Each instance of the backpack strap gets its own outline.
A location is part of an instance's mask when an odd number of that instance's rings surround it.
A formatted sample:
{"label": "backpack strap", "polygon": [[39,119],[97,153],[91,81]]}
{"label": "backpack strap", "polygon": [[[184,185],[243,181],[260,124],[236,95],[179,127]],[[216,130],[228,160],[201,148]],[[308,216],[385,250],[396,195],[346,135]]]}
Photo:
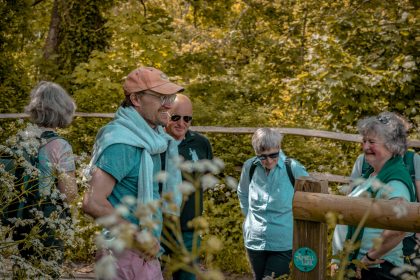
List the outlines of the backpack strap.
{"label": "backpack strap", "polygon": [[[286,157],[285,164],[287,173],[290,181],[293,187],[294,187],[295,183],[295,179],[291,167],[292,159],[288,157]],[[251,181],[256,169],[257,165],[257,159],[255,159],[252,163],[250,167],[249,174],[249,181]]]}
{"label": "backpack strap", "polygon": [[285,163],[286,169],[289,179],[292,184],[292,185],[294,189],[295,184],[295,180],[292,170],[291,166],[292,160],[292,158],[286,157]]}
{"label": "backpack strap", "polygon": [[[410,150],[404,154],[403,160],[406,167],[409,172],[411,178],[414,186],[416,186],[415,171],[414,164],[414,160],[415,152]],[[415,197],[416,197],[415,201],[417,201],[417,191],[415,191]],[[417,188],[414,189],[417,190]]]}
{"label": "backpack strap", "polygon": [[58,139],[65,139],[59,135],[59,134],[54,131],[45,131],[41,133],[40,139],[44,139],[47,140],[47,143],[53,140]]}
{"label": "backpack strap", "polygon": [[249,181],[251,182],[253,176],[256,168],[257,166],[257,159],[254,159],[251,165],[249,172]]}

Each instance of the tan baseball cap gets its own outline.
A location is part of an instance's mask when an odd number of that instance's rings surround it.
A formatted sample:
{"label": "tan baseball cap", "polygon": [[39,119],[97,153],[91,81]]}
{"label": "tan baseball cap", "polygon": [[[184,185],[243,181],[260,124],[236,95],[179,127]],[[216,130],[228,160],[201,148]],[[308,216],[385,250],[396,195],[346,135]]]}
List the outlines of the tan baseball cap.
{"label": "tan baseball cap", "polygon": [[126,95],[146,90],[149,90],[165,95],[175,94],[176,93],[184,90],[184,88],[169,81],[168,76],[161,71],[155,68],[151,67],[141,67],[131,72],[127,77],[123,85],[124,90]]}

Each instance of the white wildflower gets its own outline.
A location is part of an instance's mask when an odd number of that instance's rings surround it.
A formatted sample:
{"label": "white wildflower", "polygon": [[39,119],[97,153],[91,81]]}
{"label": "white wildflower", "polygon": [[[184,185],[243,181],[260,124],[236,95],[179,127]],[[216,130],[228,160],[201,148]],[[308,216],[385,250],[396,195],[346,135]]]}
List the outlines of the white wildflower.
{"label": "white wildflower", "polygon": [[123,252],[123,251],[127,246],[126,242],[122,239],[118,238],[116,238],[114,239],[108,243],[109,248],[113,250],[114,252],[119,253]]}
{"label": "white wildflower", "polygon": [[208,169],[208,165],[210,165],[206,162],[210,161],[205,159],[203,160],[199,160],[195,162],[193,162],[193,170],[200,173],[205,173]]}
{"label": "white wildflower", "polygon": [[110,254],[101,258],[96,264],[95,267],[95,274],[97,278],[98,279],[102,279],[109,280],[113,279],[117,276],[116,269],[116,260],[114,256]]}
{"label": "white wildflower", "polygon": [[194,163],[191,161],[184,161],[186,162],[182,162],[179,166],[180,170],[188,173],[192,173],[194,170]]}
{"label": "white wildflower", "polygon": [[238,181],[234,178],[230,176],[226,176],[225,181],[227,186],[234,190],[236,190],[236,189],[238,185]]}
{"label": "white wildflower", "polygon": [[130,206],[137,204],[135,203],[137,202],[135,197],[130,195],[126,195],[128,196],[124,196],[122,200],[123,203]]}
{"label": "white wildflower", "polygon": [[149,231],[143,230],[136,234],[136,239],[139,243],[144,244],[151,244],[149,243],[153,242],[153,238],[152,234]]}
{"label": "white wildflower", "polygon": [[155,177],[156,182],[163,183],[167,181],[168,177],[168,173],[164,171],[161,171],[157,173]]}
{"label": "white wildflower", "polygon": [[207,241],[206,243],[207,247],[210,251],[211,252],[216,252],[221,250],[223,246],[223,243],[217,238],[213,236],[211,236]]}
{"label": "white wildflower", "polygon": [[400,203],[396,204],[398,205],[393,206],[393,210],[396,215],[397,218],[401,218],[407,215],[408,213],[407,208],[404,202]]}
{"label": "white wildflower", "polygon": [[158,209],[159,210],[161,206],[161,201],[159,200],[154,200],[149,202],[148,201],[147,206],[151,213],[157,213]]}
{"label": "white wildflower", "polygon": [[182,182],[182,183],[178,185],[178,188],[182,194],[187,195],[187,196],[194,192],[195,189],[192,183],[185,181]]}
{"label": "white wildflower", "polygon": [[129,214],[129,210],[128,210],[127,206],[123,205],[124,204],[120,204],[115,207],[115,211],[117,214],[121,216],[125,216]]}
{"label": "white wildflower", "polygon": [[111,226],[116,224],[118,220],[118,216],[115,214],[110,214],[112,215],[107,215],[99,218],[97,219],[96,220],[97,223],[106,227]]}
{"label": "white wildflower", "polygon": [[201,182],[204,190],[208,189],[206,188],[211,188],[215,186],[219,181],[214,175],[210,174],[207,174],[202,177],[201,178]]}
{"label": "white wildflower", "polygon": [[173,164],[178,167],[180,167],[180,165],[184,162],[184,158],[181,156],[179,155],[171,159],[172,160],[172,164]]}
{"label": "white wildflower", "polygon": [[410,274],[417,271],[417,268],[414,266],[406,264],[401,265],[403,266],[393,268],[391,271],[391,274],[396,276],[400,276],[402,280],[403,279],[415,279],[417,278],[404,277],[403,274],[406,273],[411,272]]}
{"label": "white wildflower", "polygon": [[218,167],[219,169],[220,170],[216,173],[214,174],[220,173],[221,170],[223,170],[225,166],[223,160],[219,158],[214,158],[213,161],[214,165]]}

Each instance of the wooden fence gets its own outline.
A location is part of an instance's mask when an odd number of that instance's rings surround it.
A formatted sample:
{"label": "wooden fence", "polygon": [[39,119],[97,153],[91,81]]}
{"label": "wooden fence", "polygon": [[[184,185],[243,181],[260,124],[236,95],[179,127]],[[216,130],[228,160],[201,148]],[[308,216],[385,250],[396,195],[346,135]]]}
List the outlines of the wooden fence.
{"label": "wooden fence", "polygon": [[[335,132],[320,130],[306,129],[296,128],[278,128],[280,132],[284,134],[304,136],[311,137],[326,138],[336,140],[346,141],[351,142],[361,142],[361,136],[357,134],[349,134],[345,133]],[[256,131],[257,127],[231,127],[209,126],[192,126],[191,129],[198,132],[211,133],[241,134],[251,134]],[[86,113],[78,112],[74,115],[77,117],[109,118],[113,118],[115,114],[111,113]],[[11,113],[9,114],[0,114],[0,119],[12,119],[27,118],[29,115],[22,113]],[[409,147],[420,148],[420,140],[409,139],[408,143]]]}
{"label": "wooden fence", "polygon": [[[324,138],[352,142],[361,142],[361,136],[357,134],[351,134],[319,130],[296,128],[282,128],[278,127],[279,131],[284,134],[311,137]],[[209,133],[239,134],[251,134],[256,131],[257,127],[230,127],[208,126],[192,126],[191,129],[198,132]],[[335,182],[343,184],[347,184],[349,181],[349,177],[327,173],[311,172],[310,175],[319,180],[323,180],[331,182]],[[74,115],[77,117],[108,118],[114,118],[114,113],[86,113],[78,112]],[[11,113],[9,114],[0,114],[0,119],[12,119],[27,118],[29,115],[22,113]],[[420,148],[420,140],[409,139],[408,143],[409,147]]]}

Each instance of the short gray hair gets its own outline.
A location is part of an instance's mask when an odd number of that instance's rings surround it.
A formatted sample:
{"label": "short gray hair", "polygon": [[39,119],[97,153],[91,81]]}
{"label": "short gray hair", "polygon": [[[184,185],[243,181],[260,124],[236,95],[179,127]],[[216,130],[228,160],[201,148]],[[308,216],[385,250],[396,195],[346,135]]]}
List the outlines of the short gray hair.
{"label": "short gray hair", "polygon": [[382,112],[378,116],[368,117],[363,119],[359,121],[357,126],[360,135],[364,136],[373,135],[377,136],[384,141],[385,147],[394,155],[404,155],[407,149],[407,130],[409,126],[406,120],[402,117],[394,113],[390,112]]}
{"label": "short gray hair", "polygon": [[25,113],[29,114],[31,121],[40,126],[52,128],[60,127],[59,128],[67,127],[72,122],[76,108],[75,102],[61,86],[52,82],[42,81],[31,91],[29,104],[25,108]]}
{"label": "short gray hair", "polygon": [[278,129],[272,128],[258,128],[253,135],[252,140],[252,145],[254,149],[256,154],[259,154],[263,152],[268,150],[277,148],[280,149],[283,136]]}

